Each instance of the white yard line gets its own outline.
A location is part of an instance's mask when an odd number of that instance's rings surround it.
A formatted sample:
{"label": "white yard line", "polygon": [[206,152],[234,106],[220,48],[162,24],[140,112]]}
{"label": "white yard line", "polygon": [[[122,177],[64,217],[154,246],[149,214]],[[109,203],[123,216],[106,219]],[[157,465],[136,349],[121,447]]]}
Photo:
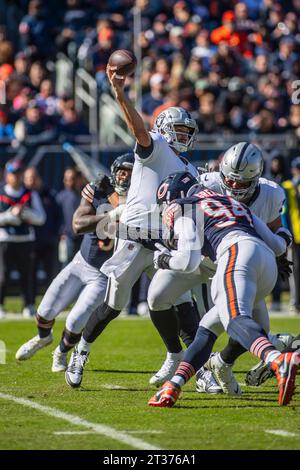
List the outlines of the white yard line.
{"label": "white yard line", "polygon": [[271,434],[278,436],[285,437],[300,437],[300,434],[298,433],[294,433],[283,430],[265,430],[266,433]]}
{"label": "white yard line", "polygon": [[[56,432],[53,432],[54,435],[84,435],[95,434],[94,431],[60,431]],[[162,434],[163,432],[164,431],[154,430],[127,430],[123,432],[125,432],[128,434]]]}
{"label": "white yard line", "polygon": [[103,388],[109,390],[128,390],[128,388],[122,386],[110,384],[104,384],[100,386],[102,387],[100,388]]}
{"label": "white yard line", "polygon": [[26,407],[34,409],[46,415],[66,421],[73,425],[84,427],[94,432],[107,438],[110,438],[123,443],[137,449],[148,450],[161,450],[160,448],[140,439],[134,437],[125,432],[117,430],[108,426],[96,423],[90,422],[75,415],[64,412],[58,409],[42,405],[31,400],[17,397],[12,395],[6,394],[0,392],[0,399],[13,402]]}

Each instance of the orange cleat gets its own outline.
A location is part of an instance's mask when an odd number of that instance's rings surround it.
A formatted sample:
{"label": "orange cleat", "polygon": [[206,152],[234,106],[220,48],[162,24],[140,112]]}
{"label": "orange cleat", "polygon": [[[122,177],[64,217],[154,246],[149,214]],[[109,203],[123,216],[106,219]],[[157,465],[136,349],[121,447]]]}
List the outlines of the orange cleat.
{"label": "orange cleat", "polygon": [[291,352],[287,353],[284,353],[279,356],[273,361],[271,365],[271,369],[275,372],[278,383],[279,395],[278,402],[280,406],[285,406],[289,404],[292,399],[295,389],[295,380],[297,372],[300,368],[300,354],[296,352]]}
{"label": "orange cleat", "polygon": [[169,381],[165,382],[162,388],[150,399],[148,403],[149,406],[164,407],[172,407],[176,402],[181,392],[181,391],[180,387],[173,384]]}

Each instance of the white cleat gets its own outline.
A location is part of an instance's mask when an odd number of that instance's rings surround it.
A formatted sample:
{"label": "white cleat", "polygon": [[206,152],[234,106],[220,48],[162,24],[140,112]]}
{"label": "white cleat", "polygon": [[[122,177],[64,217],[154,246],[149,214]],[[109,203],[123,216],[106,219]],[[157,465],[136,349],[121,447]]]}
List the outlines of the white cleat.
{"label": "white cleat", "polygon": [[82,380],[84,367],[88,360],[89,352],[85,351],[81,351],[79,354],[77,347],[75,347],[70,360],[69,364],[65,373],[65,379],[67,384],[73,388],[77,388],[80,387]]}
{"label": "white cleat", "polygon": [[209,359],[205,365],[206,368],[213,373],[215,379],[222,389],[224,393],[233,396],[240,396],[242,393],[241,389],[234,376],[230,365],[224,363],[220,357],[219,352],[211,355]]}
{"label": "white cleat", "polygon": [[171,379],[174,375],[183,357],[184,351],[177,353],[167,353],[167,357],[165,361],[160,369],[155,375],[150,378],[149,383],[158,387],[163,384],[167,381]]}
{"label": "white cleat", "polygon": [[53,356],[52,369],[51,367],[52,372],[63,372],[67,370],[68,364],[67,357],[67,353],[65,353],[61,352],[59,346],[53,351],[52,356]]}
{"label": "white cleat", "polygon": [[224,393],[223,392],[223,390],[218,384],[214,378],[213,374],[208,370],[204,369],[206,368],[201,368],[197,373],[196,387],[196,391],[199,393],[218,394]]}
{"label": "white cleat", "polygon": [[52,332],[48,336],[44,338],[40,338],[39,335],[36,336],[31,339],[27,342],[22,345],[18,350],[16,354],[16,359],[22,361],[22,360],[26,360],[30,358],[39,350],[43,348],[52,343],[53,339],[53,337]]}

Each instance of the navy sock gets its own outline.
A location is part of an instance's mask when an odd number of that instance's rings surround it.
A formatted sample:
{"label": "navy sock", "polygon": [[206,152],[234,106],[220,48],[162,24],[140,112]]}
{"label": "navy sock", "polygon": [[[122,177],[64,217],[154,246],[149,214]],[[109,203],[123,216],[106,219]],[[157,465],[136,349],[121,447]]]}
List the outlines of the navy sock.
{"label": "navy sock", "polygon": [[217,336],[209,330],[201,326],[198,329],[195,339],[186,351],[183,358],[183,362],[191,364],[196,372],[206,363],[211,353],[214,344],[217,338]]}
{"label": "navy sock", "polygon": [[239,342],[242,346],[255,355],[263,360],[266,354],[271,351],[276,349],[269,341],[266,333],[261,326],[257,323],[251,318],[246,316],[238,316],[230,321],[227,328],[228,333],[235,341]]}
{"label": "navy sock", "polygon": [[60,350],[62,353],[66,353],[72,349],[80,340],[81,336],[81,333],[77,334],[67,331],[69,330],[64,329],[61,340],[59,346]]}
{"label": "navy sock", "polygon": [[198,313],[195,308],[193,304],[189,302],[187,302],[176,306],[177,313],[179,325],[179,333],[180,337],[186,346],[188,347],[193,341],[197,332],[199,324],[199,320]]}
{"label": "navy sock", "polygon": [[38,314],[37,313],[36,318],[38,333],[40,338],[45,338],[50,335],[52,328],[55,322],[55,320],[47,320],[43,318]]}

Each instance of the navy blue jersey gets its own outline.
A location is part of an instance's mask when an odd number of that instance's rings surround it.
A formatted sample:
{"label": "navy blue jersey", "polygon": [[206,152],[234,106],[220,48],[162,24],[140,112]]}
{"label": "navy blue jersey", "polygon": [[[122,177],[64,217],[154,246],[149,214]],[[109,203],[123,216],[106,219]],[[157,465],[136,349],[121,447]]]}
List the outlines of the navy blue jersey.
{"label": "navy blue jersey", "polygon": [[226,235],[233,231],[239,231],[244,232],[257,238],[260,238],[254,228],[252,216],[250,209],[245,205],[228,196],[222,195],[214,192],[208,189],[203,188],[188,198],[175,201],[186,208],[188,204],[192,211],[192,215],[195,223],[199,227],[199,220],[204,226],[204,243],[202,249],[202,254],[209,257],[214,261],[216,258],[217,248]]}
{"label": "navy blue jersey", "polygon": [[[108,238],[104,239],[99,239],[95,232],[85,234],[83,240],[81,244],[80,251],[85,261],[95,268],[100,269],[102,265],[106,260],[110,258],[113,252],[114,245],[114,241]],[[82,197],[88,201],[92,205],[96,211],[99,206],[103,204],[109,204],[108,199],[102,191],[98,189],[95,183],[90,183],[85,186],[82,192]]]}

